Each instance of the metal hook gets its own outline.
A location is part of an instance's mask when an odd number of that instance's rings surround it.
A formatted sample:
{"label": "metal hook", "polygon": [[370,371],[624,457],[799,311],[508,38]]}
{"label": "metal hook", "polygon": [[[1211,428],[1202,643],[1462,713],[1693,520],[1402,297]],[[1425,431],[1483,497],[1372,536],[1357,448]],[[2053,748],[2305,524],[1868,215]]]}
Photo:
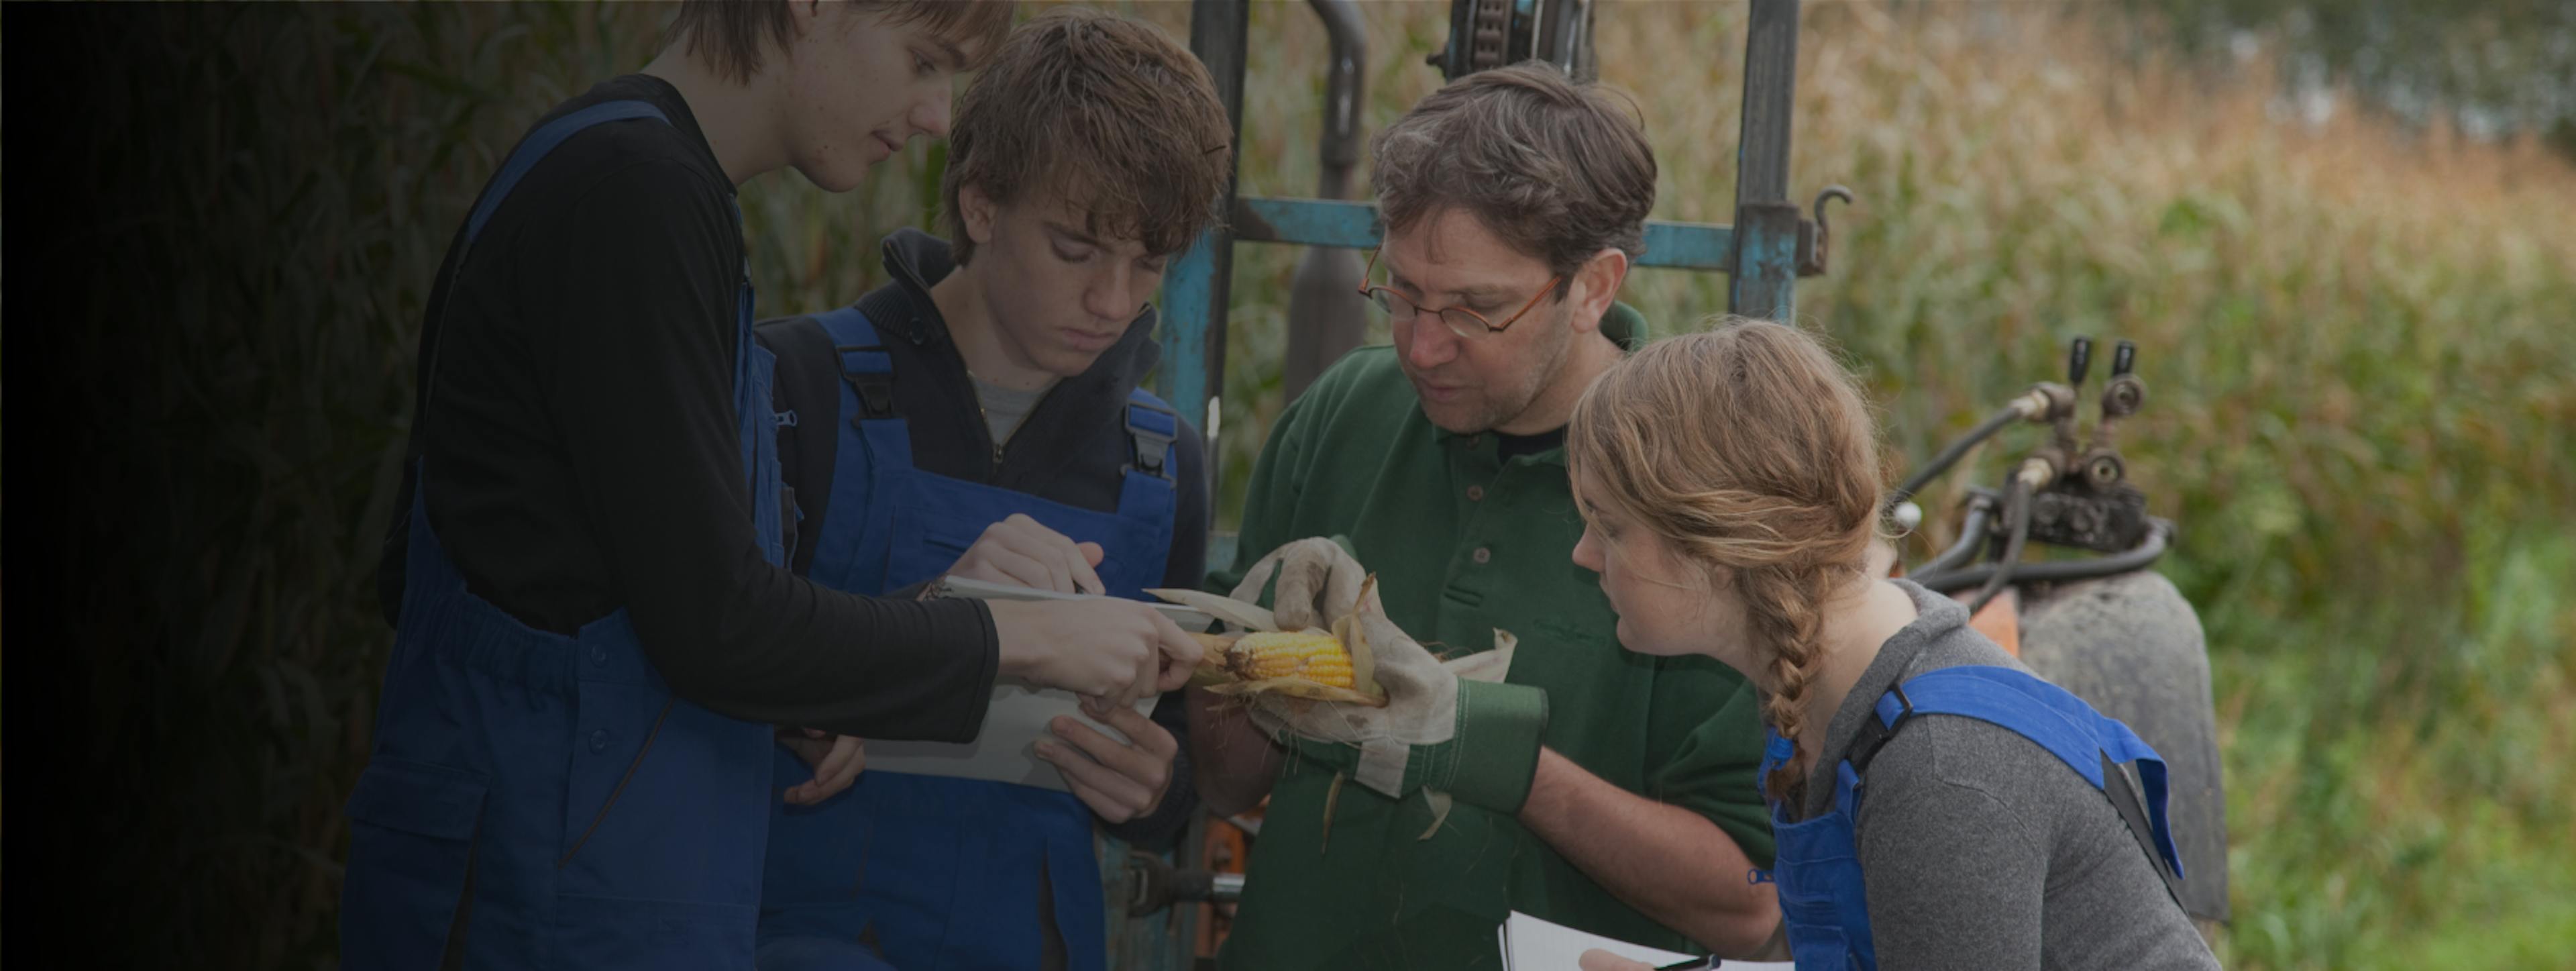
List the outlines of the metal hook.
{"label": "metal hook", "polygon": [[1802,246],[1803,253],[1800,261],[1799,274],[1803,276],[1822,274],[1826,272],[1830,228],[1825,213],[1825,204],[1831,200],[1838,199],[1848,204],[1854,202],[1854,195],[1846,188],[1838,184],[1828,186],[1817,195],[1812,205],[1813,218],[1811,238],[1807,226],[1801,226],[1801,244],[1812,238],[1812,246]]}
{"label": "metal hook", "polygon": [[1828,228],[1825,212],[1826,201],[1837,199],[1849,204],[1854,202],[1854,196],[1847,188],[1838,184],[1832,184],[1821,191],[1812,204],[1814,219],[1819,229],[1820,242]]}

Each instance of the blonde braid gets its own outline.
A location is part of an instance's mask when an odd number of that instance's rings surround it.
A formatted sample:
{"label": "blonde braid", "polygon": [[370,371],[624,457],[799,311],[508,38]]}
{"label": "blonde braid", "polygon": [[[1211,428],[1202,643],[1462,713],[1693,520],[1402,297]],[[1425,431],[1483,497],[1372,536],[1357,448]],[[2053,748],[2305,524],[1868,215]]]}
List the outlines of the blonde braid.
{"label": "blonde braid", "polygon": [[1805,751],[1804,712],[1807,689],[1823,662],[1820,637],[1823,618],[1816,592],[1820,587],[1816,579],[1799,576],[1797,571],[1768,566],[1739,574],[1749,625],[1773,649],[1769,665],[1772,682],[1764,700],[1765,717],[1775,731],[1792,746],[1792,753],[1762,782],[1768,798],[1796,807],[1803,803],[1807,775],[1797,769],[1798,757]]}

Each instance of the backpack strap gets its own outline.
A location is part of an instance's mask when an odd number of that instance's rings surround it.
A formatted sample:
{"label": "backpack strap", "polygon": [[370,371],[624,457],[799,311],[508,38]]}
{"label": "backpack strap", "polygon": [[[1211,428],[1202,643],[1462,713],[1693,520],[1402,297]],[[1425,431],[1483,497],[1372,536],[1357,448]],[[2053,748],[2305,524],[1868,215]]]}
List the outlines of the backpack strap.
{"label": "backpack strap", "polygon": [[[1860,772],[1905,722],[1920,714],[1944,714],[1975,718],[2013,731],[2044,748],[2106,795],[2154,865],[2171,896],[2180,904],[2182,870],[2167,816],[2167,771],[2162,759],[2125,724],[2103,715],[2075,695],[2028,673],[2000,666],[1974,665],[1932,670],[1893,687],[1876,701],[1874,717],[1866,720],[1847,760]],[[2136,762],[2143,800],[2118,765]]]}
{"label": "backpack strap", "polygon": [[1176,477],[1171,459],[1172,447],[1179,437],[1180,421],[1176,410],[1151,393],[1139,388],[1132,391],[1125,409],[1125,427],[1131,443],[1131,460],[1129,468],[1170,481]]}
{"label": "backpack strap", "polygon": [[860,403],[860,414],[851,417],[852,422],[896,417],[891,359],[877,331],[855,304],[817,315],[816,319],[830,335],[839,358],[843,379],[850,384]]}

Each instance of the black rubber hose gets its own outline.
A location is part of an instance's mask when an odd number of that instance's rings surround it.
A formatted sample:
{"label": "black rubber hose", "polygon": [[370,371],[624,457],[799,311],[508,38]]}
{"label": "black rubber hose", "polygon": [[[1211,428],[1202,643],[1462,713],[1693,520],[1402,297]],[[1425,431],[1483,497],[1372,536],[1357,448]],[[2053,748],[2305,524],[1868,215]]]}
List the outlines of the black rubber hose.
{"label": "black rubber hose", "polygon": [[1972,448],[2010,424],[2022,419],[2023,414],[2017,407],[2007,406],[1987,418],[1963,437],[1949,444],[1905,480],[1886,500],[1886,507],[1891,508],[1909,499],[1931,480],[1945,472]]}
{"label": "black rubber hose", "polygon": [[1925,575],[1937,574],[1957,567],[1971,560],[1986,543],[1986,529],[1992,517],[1994,507],[1992,501],[1982,497],[1972,502],[1958,539],[1953,545],[1919,568],[1918,572]]}
{"label": "black rubber hose", "polygon": [[[2037,562],[2019,565],[2011,573],[2012,579],[2019,583],[2058,582],[2110,576],[2146,568],[2168,551],[2173,528],[2169,520],[2152,520],[2147,536],[2135,547],[2124,553],[2080,559]],[[2000,569],[1997,564],[1983,564],[1938,573],[1928,572],[1906,578],[1928,589],[1945,594],[1986,582]]]}
{"label": "black rubber hose", "polygon": [[1972,617],[2005,588],[2009,586],[2027,542],[2032,518],[2032,484],[2017,474],[2006,493],[2005,512],[2010,524],[2006,542],[1993,574],[1967,607]]}

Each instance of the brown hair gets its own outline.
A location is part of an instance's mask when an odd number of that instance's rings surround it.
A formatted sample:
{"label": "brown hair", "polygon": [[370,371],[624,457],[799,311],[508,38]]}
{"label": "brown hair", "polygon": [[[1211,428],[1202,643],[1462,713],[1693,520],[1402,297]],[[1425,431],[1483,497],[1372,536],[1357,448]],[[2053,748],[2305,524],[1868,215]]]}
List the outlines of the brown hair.
{"label": "brown hair", "polygon": [[1232,170],[1232,130],[1209,73],[1196,57],[1152,24],[1079,8],[1052,10],[1016,30],[962,96],[951,132],[942,189],[954,257],[963,266],[975,250],[964,223],[958,190],[969,183],[1000,205],[1012,204],[1033,189],[1046,189],[1087,212],[1086,231],[1103,238],[1138,239],[1149,253],[1175,253],[1220,218],[1219,201]]}
{"label": "brown hair", "polygon": [[1643,225],[1655,199],[1656,163],[1633,102],[1594,81],[1574,81],[1544,61],[1468,74],[1427,97],[1372,140],[1372,181],[1387,229],[1403,229],[1453,207],[1470,212],[1507,243],[1546,262],[1553,272],[1570,275],[1587,259],[1604,248],[1617,248],[1634,257],[1644,253]]}
{"label": "brown hair", "polygon": [[[797,29],[788,0],[685,0],[665,34],[664,47],[685,37],[688,54],[707,59],[719,73],[745,84],[761,69],[768,46],[784,49],[797,38]],[[997,48],[1010,26],[1016,4],[1008,0],[856,0],[861,10],[881,13],[887,26],[918,23],[959,48],[968,67],[973,67]]]}
{"label": "brown hair", "polygon": [[[1606,373],[1577,403],[1567,430],[1568,461],[1607,503],[1669,543],[1683,561],[1704,568],[1718,584],[1732,584],[1742,597],[1757,659],[1767,663],[1772,676],[1764,713],[1776,731],[1795,746],[1801,744],[1803,697],[1819,664],[1823,600],[1863,572],[1883,487],[1873,419],[1857,384],[1819,339],[1791,327],[1760,321],[1728,320],[1713,330],[1656,341]],[[1793,757],[1764,782],[1770,797],[1796,804],[1804,795]]]}

